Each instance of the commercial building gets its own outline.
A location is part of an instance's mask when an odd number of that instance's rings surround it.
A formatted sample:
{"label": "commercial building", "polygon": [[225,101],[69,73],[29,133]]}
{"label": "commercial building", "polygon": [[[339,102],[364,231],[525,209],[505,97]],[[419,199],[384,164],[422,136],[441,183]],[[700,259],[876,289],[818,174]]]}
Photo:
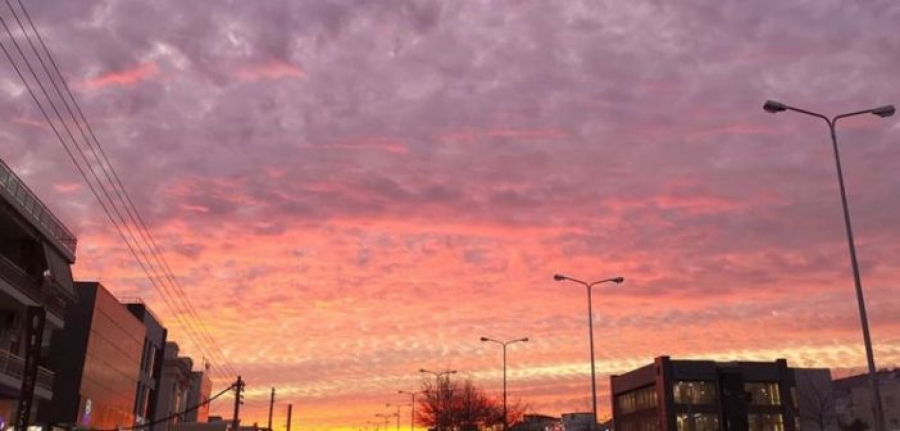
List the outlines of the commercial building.
{"label": "commercial building", "polygon": [[[874,429],[874,419],[872,400],[868,374],[862,374],[834,380],[834,403],[836,407],[839,422],[848,425],[858,421],[868,425],[870,429]],[[885,426],[890,431],[900,431],[900,368],[891,370],[879,370],[877,375],[880,388]]]}
{"label": "commercial building", "polygon": [[160,321],[142,301],[138,300],[122,301],[128,311],[144,324],[146,333],[143,343],[141,358],[139,379],[136,391],[134,408],[135,422],[139,424],[150,423],[146,429],[148,431],[154,431],[157,427],[150,421],[155,416],[158,396],[162,378],[167,332]]}
{"label": "commercial building", "polygon": [[656,358],[653,363],[625,374],[611,377],[614,422],[616,431],[793,431],[798,429],[792,393],[795,389],[794,374],[783,358],[772,362],[720,362],[696,360],[674,360],[664,356]]}
{"label": "commercial building", "polygon": [[524,414],[521,420],[510,427],[510,431],[559,431],[562,425],[560,418],[546,415],[534,414]]}
{"label": "commercial building", "polygon": [[[75,262],[76,238],[18,177],[0,159],[0,423],[15,424],[20,405],[28,424],[34,424],[37,403],[53,398],[54,369],[46,363],[47,346],[54,331],[64,327],[66,306],[76,299],[70,267]],[[36,379],[25,379],[25,375],[33,375]]]}
{"label": "commercial building", "polygon": [[65,317],[67,326],[55,336],[50,347],[50,364],[57,372],[53,388],[55,393],[52,401],[42,406],[39,414],[46,422],[87,428],[108,429],[131,426],[135,421],[134,408],[146,330],[146,326],[124,307],[113,295],[98,282],[79,282],[75,285],[80,301],[68,307]]}
{"label": "commercial building", "polygon": [[563,413],[561,419],[563,430],[568,431],[593,431],[594,415],[590,412],[576,412],[572,413]]}

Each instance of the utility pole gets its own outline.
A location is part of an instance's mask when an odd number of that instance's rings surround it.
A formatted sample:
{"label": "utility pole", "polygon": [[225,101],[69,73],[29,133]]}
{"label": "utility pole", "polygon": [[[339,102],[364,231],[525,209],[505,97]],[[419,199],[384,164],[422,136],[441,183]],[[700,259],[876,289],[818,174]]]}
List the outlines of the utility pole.
{"label": "utility pole", "polygon": [[243,395],[244,387],[245,383],[242,381],[241,376],[238,376],[234,387],[235,389],[235,394],[234,411],[232,423],[232,431],[238,431],[239,423],[240,407],[243,403]]}
{"label": "utility pole", "polygon": [[288,404],[287,414],[286,431],[291,431],[291,424],[292,408],[292,404]]}
{"label": "utility pole", "polygon": [[275,392],[276,392],[274,387],[272,387],[271,392],[269,408],[268,415],[268,423],[267,430],[272,431],[272,424],[273,410],[275,398]]}

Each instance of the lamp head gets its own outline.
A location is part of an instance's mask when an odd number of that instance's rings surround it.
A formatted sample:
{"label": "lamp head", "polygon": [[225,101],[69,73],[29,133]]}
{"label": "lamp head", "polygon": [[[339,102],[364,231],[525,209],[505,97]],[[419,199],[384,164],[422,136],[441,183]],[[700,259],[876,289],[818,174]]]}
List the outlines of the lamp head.
{"label": "lamp head", "polygon": [[624,277],[623,277],[619,276],[621,277],[616,277],[609,280],[615,283],[620,284],[624,282]]}
{"label": "lamp head", "polygon": [[429,372],[423,368],[420,368],[419,371],[420,373],[424,373]]}
{"label": "lamp head", "polygon": [[520,340],[523,342],[527,342],[530,340],[528,339],[530,338],[526,337]]}
{"label": "lamp head", "polygon": [[782,103],[770,100],[767,100],[762,108],[767,112],[772,113],[776,113],[784,111],[788,109],[786,105]]}
{"label": "lamp head", "polygon": [[569,279],[567,278],[569,277],[559,274],[553,274],[555,275],[553,277],[555,281],[561,281]]}
{"label": "lamp head", "polygon": [[483,342],[489,341],[490,340],[486,337],[482,337],[484,336],[480,337],[480,341]]}
{"label": "lamp head", "polygon": [[871,113],[880,117],[884,118],[892,116],[896,111],[894,105],[887,105],[885,106],[879,107],[872,110]]}

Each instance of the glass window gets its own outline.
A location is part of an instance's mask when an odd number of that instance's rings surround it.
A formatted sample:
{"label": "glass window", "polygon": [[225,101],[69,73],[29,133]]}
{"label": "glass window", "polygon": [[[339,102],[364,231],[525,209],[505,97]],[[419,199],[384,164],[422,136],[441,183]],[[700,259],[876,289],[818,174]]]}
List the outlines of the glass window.
{"label": "glass window", "polygon": [[779,414],[750,414],[748,417],[748,425],[749,423],[748,431],[784,431],[783,417]]}
{"label": "glass window", "polygon": [[748,394],[750,398],[750,404],[755,405],[780,405],[781,403],[780,393],[778,383],[774,382],[749,382],[745,384],[745,390]]}
{"label": "glass window", "polygon": [[703,413],[695,413],[693,414],[678,414],[676,417],[677,431],[719,431],[719,422],[717,414]]}
{"label": "glass window", "polygon": [[616,399],[619,409],[622,414],[648,409],[655,408],[657,405],[657,395],[654,386],[648,386],[646,387],[622,394],[617,396]]}
{"label": "glass window", "polygon": [[673,394],[675,403],[689,405],[714,405],[717,399],[716,392],[716,386],[713,382],[701,381],[676,381],[673,386]]}

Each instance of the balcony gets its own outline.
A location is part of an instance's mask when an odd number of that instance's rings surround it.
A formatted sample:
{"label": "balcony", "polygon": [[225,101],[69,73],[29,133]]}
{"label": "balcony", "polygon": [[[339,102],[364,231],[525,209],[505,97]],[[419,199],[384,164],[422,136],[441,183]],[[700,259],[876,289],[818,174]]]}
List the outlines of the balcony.
{"label": "balcony", "polygon": [[77,240],[73,233],[64,226],[35,195],[12,171],[4,162],[0,159],[0,191],[12,205],[16,206],[23,215],[30,217],[32,222],[60,246],[70,259],[74,260]]}
{"label": "balcony", "polygon": [[[0,382],[14,386],[17,391],[21,386],[24,373],[25,363],[24,359],[5,350],[0,349]],[[38,367],[38,374],[35,387],[35,394],[43,398],[49,399],[52,393],[54,374],[53,372],[43,367]]]}
{"label": "balcony", "polygon": [[53,313],[61,318],[64,314],[67,303],[57,295],[52,293],[52,290],[42,286],[40,282],[29,276],[16,265],[4,257],[0,255],[0,278],[33,300],[35,304],[44,306],[49,313]]}

